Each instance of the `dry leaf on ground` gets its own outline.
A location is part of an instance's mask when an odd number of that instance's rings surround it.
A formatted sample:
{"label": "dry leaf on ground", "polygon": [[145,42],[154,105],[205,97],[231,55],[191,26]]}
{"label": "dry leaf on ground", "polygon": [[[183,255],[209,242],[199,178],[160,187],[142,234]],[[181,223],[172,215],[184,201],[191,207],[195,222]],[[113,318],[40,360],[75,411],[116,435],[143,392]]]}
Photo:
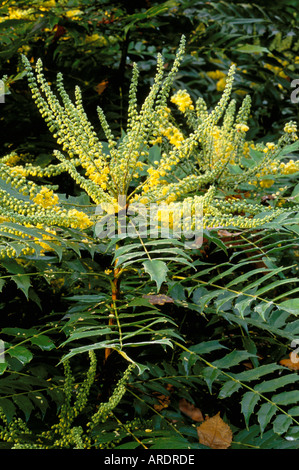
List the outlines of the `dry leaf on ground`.
{"label": "dry leaf on ground", "polygon": [[220,416],[220,411],[218,414],[212,417],[205,420],[197,429],[198,434],[200,443],[213,449],[227,449],[231,445],[233,434],[228,424],[225,423]]}
{"label": "dry leaf on ground", "polygon": [[104,80],[102,81],[95,86],[95,89],[99,95],[103,93],[103,92],[107,87],[109,83],[108,80]]}
{"label": "dry leaf on ground", "polygon": [[204,420],[202,413],[199,408],[187,401],[186,399],[182,398],[179,402],[179,408],[181,412],[185,414],[193,420],[199,422],[205,421]]}
{"label": "dry leaf on ground", "polygon": [[299,370],[299,356],[292,352],[291,354],[290,352],[289,358],[281,360],[279,363],[282,365],[287,367],[292,370]]}

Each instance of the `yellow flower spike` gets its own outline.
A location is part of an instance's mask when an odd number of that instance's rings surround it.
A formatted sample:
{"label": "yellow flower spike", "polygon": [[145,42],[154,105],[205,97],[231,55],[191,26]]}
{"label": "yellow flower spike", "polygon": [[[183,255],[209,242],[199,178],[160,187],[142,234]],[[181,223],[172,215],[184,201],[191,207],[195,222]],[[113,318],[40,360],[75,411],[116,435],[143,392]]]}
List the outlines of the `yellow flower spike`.
{"label": "yellow flower spike", "polygon": [[[64,209],[55,191],[56,187],[41,186],[27,177],[46,178],[67,172],[94,205],[106,203],[114,208],[119,195],[126,195],[128,202],[157,203],[169,203],[186,200],[190,195],[193,207],[200,202],[195,198],[201,194],[205,203],[203,224],[207,227],[229,225],[249,227],[264,223],[252,217],[266,208],[250,204],[245,200],[233,200],[228,204],[216,193],[207,196],[209,188],[216,186],[223,193],[245,183],[266,188],[270,187],[280,175],[287,175],[298,171],[298,164],[291,160],[281,165],[274,152],[296,139],[297,126],[294,122],[286,123],[281,141],[264,144],[245,141],[250,113],[250,98],[246,96],[238,111],[231,95],[235,66],[231,67],[227,74],[221,71],[208,74],[224,91],[216,107],[210,111],[201,97],[194,103],[185,89],[170,95],[183,53],[185,40],[182,41],[173,66],[167,74],[162,56],[158,54],[157,69],[150,92],[140,107],[137,103],[138,68],[134,64],[129,94],[128,125],[120,139],[115,139],[102,110],[97,110],[106,143],[101,142],[84,112],[80,90],[76,87],[74,103],[63,88],[62,75],[57,78],[57,87],[61,100],[55,96],[43,74],[41,61],[37,62],[34,72],[26,56],[22,57],[33,97],[51,132],[61,147],[61,151],[53,151],[59,162],[44,168],[25,163],[22,167],[17,156],[10,155],[0,159],[0,173],[4,183],[26,197],[14,197],[8,191],[0,189],[1,216],[11,222],[36,226],[41,222],[44,228],[47,219],[47,227],[56,226],[84,229],[92,226],[92,218],[76,209]],[[169,102],[175,105],[183,114],[187,125],[180,127],[175,121],[175,115],[168,106]],[[259,164],[246,165],[246,159],[250,157],[251,148],[263,154]],[[194,214],[186,225],[192,227],[194,223]],[[152,144],[161,145],[161,149],[151,149]],[[75,11],[69,10],[67,14],[71,17]],[[272,218],[278,212],[271,209]],[[90,39],[99,40],[96,35]]]}

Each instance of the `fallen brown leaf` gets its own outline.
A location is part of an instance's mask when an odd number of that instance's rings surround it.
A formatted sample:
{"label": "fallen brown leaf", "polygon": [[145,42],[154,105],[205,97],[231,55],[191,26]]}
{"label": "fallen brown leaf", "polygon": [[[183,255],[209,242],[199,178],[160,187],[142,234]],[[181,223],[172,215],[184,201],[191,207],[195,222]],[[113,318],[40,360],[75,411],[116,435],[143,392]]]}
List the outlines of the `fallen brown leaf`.
{"label": "fallen brown leaf", "polygon": [[99,95],[103,93],[103,92],[106,88],[107,87],[109,82],[107,81],[109,80],[104,80],[102,81],[95,86],[95,89]]}
{"label": "fallen brown leaf", "polygon": [[291,354],[290,352],[289,358],[281,360],[279,363],[282,365],[287,367],[292,370],[299,370],[299,357],[298,355],[294,355],[294,352],[292,352]]}
{"label": "fallen brown leaf", "polygon": [[196,407],[185,399],[186,398],[182,398],[179,402],[179,407],[180,411],[189,417],[193,420],[197,422],[201,422],[205,420],[204,419],[202,413],[199,408]]}
{"label": "fallen brown leaf", "polygon": [[220,411],[218,414],[212,417],[205,420],[197,429],[198,434],[200,443],[213,449],[227,449],[231,444],[233,436],[232,432],[228,424],[225,423],[220,416]]}

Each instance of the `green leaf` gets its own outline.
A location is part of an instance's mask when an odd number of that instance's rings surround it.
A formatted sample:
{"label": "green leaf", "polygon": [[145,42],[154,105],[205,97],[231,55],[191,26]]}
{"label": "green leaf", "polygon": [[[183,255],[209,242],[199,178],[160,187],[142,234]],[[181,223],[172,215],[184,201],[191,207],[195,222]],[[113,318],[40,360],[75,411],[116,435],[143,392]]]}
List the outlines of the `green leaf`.
{"label": "green leaf", "polygon": [[279,152],[279,156],[284,156],[290,153],[295,152],[298,150],[299,146],[299,141],[297,141],[289,145],[283,147]]}
{"label": "green leaf", "polygon": [[[299,183],[298,183],[293,190],[292,194],[291,195],[292,198],[294,198],[294,200],[297,204],[299,201]],[[299,227],[297,227],[297,231],[299,228]],[[298,233],[299,233],[299,232],[296,232]]]}
{"label": "green leaf", "polygon": [[257,268],[259,269],[252,270],[244,274],[239,276],[235,279],[227,284],[226,286],[227,288],[231,288],[234,285],[243,283],[246,280],[250,277],[255,275],[256,274],[260,274],[265,271],[269,271],[268,270],[267,268]]}
{"label": "green leaf", "polygon": [[298,403],[298,396],[299,398],[298,390],[294,390],[292,391],[288,391],[277,394],[272,397],[272,401],[280,405],[286,405],[294,403]]}
{"label": "green leaf", "polygon": [[216,380],[220,373],[221,372],[217,369],[211,368],[212,367],[207,367],[202,370],[202,375],[204,378],[208,386],[210,392],[212,395],[212,385],[215,380]]}
{"label": "green leaf", "polygon": [[292,416],[299,416],[299,406],[296,406],[292,407],[292,408],[288,410],[288,414]]}
{"label": "green leaf", "polygon": [[4,286],[6,281],[5,280],[0,278],[0,291],[1,293]]}
{"label": "green leaf", "polygon": [[111,328],[107,327],[98,328],[92,327],[85,327],[79,329],[70,335],[70,337],[62,343],[62,347],[63,346],[72,341],[84,338],[89,338],[95,336],[101,336],[109,334],[113,333],[112,332]]}
{"label": "green leaf", "polygon": [[30,338],[31,343],[36,345],[40,347],[43,350],[51,350],[55,348],[55,344],[53,342],[48,336],[42,334],[37,336]]}
{"label": "green leaf", "polygon": [[218,349],[223,348],[227,349],[225,345],[220,344],[218,340],[210,340],[212,341],[208,341],[200,343],[196,345],[191,346],[189,349],[197,354],[205,354],[209,352],[214,351]]}
{"label": "green leaf", "polygon": [[246,382],[258,379],[259,378],[266,375],[271,374],[275,371],[284,369],[283,366],[273,363],[271,364],[267,364],[256,367],[255,368],[246,370],[234,375],[239,381]]}
{"label": "green leaf", "polygon": [[28,292],[29,288],[31,285],[29,276],[25,275],[17,274],[19,275],[12,276],[12,280],[16,283],[18,288],[23,291],[25,295],[27,298],[28,300]]}
{"label": "green leaf", "polygon": [[232,174],[234,175],[237,174],[242,174],[242,170],[239,166],[239,165],[230,164],[230,162],[227,166]]}
{"label": "green leaf", "polygon": [[274,304],[270,302],[261,302],[260,304],[254,307],[254,311],[255,311],[260,315],[263,320],[265,320],[265,314],[273,308]]}
{"label": "green leaf", "polygon": [[248,44],[238,48],[235,50],[236,52],[247,53],[251,54],[254,53],[262,53],[264,52],[269,53],[269,50],[266,48],[261,46]]}
{"label": "green leaf", "polygon": [[288,438],[292,440],[296,440],[298,443],[299,437],[299,426],[293,426],[288,432],[286,438]]}
{"label": "green leaf", "polygon": [[206,230],[202,233],[204,234],[204,238],[207,238],[209,241],[214,243],[215,244],[227,254],[227,248],[226,246],[219,237],[219,236],[213,234],[215,233],[211,233],[207,230]]}
{"label": "green leaf", "polygon": [[299,298],[294,298],[296,299],[290,299],[283,302],[279,304],[279,307],[288,312],[295,315],[299,315]]}
{"label": "green leaf", "polygon": [[143,264],[145,271],[146,272],[150,275],[151,279],[152,280],[156,282],[157,288],[157,292],[159,292],[161,287],[162,283],[166,281],[166,277],[168,270],[166,263],[163,261],[153,259],[155,260],[147,260],[143,262]]}
{"label": "green leaf", "polygon": [[187,449],[190,444],[188,440],[182,437],[178,437],[173,435],[169,437],[158,437],[158,439],[154,441],[154,444],[149,448],[154,449]]}
{"label": "green leaf", "polygon": [[278,389],[279,387],[283,387],[286,385],[297,382],[299,380],[299,376],[295,373],[289,373],[289,374],[279,377],[275,379],[265,381],[258,384],[253,388],[257,391],[257,392],[262,393],[274,391]]}
{"label": "green leaf", "polygon": [[31,352],[26,348],[23,346],[15,345],[17,346],[13,346],[8,349],[7,352],[10,356],[15,358],[23,364],[29,363],[32,360],[33,356]]}
{"label": "green leaf", "polygon": [[[248,336],[244,336],[242,340],[242,341],[244,348],[245,349],[249,352],[256,355],[257,356],[257,348],[255,342]],[[251,360],[252,363],[254,368],[255,369],[259,367],[259,362],[258,357],[253,357]]]}
{"label": "green leaf", "polygon": [[218,397],[222,399],[230,396],[241,388],[241,384],[232,380],[229,380],[223,385],[219,393]]}
{"label": "green leaf", "polygon": [[[69,353],[68,353],[61,359],[60,363],[61,363],[76,355],[88,352],[94,350],[109,348],[116,350],[120,355],[127,356],[125,352],[121,350],[121,347],[118,341],[111,341],[107,340],[98,343],[94,343],[90,345],[82,346],[75,348],[71,349]],[[130,343],[125,344],[126,347],[143,347],[149,345],[154,345],[154,344],[173,347],[171,341],[167,338],[163,339],[158,339],[146,341]],[[137,365],[133,360],[133,362]]]}
{"label": "green leaf", "polygon": [[38,330],[37,330],[33,328],[28,329],[15,327],[6,327],[1,330],[2,333],[7,335],[11,335],[19,337],[24,336],[22,337],[27,338],[38,333]]}
{"label": "green leaf", "polygon": [[275,406],[271,403],[267,402],[267,403],[262,404],[257,414],[258,421],[260,425],[261,433],[262,434],[268,424],[277,411],[277,407]]}
{"label": "green leaf", "polygon": [[16,283],[18,288],[22,290],[27,298],[28,300],[28,292],[29,288],[31,285],[30,281],[30,277],[26,275],[23,266],[19,265],[16,261],[11,259],[12,260],[2,260],[1,263],[7,270],[8,272],[12,273],[11,279]]}
{"label": "green leaf", "polygon": [[27,396],[23,395],[14,395],[13,398],[14,403],[22,410],[25,416],[26,421],[28,421],[29,417],[30,417],[31,413],[34,409],[34,407],[32,403]]}
{"label": "green leaf", "polygon": [[255,161],[256,164],[262,163],[260,162],[265,158],[265,154],[264,153],[257,150],[253,148],[250,148],[249,153],[250,157]]}
{"label": "green leaf", "polygon": [[43,419],[48,408],[49,407],[48,402],[44,395],[38,391],[39,392],[33,391],[28,394],[28,395],[30,398],[39,409],[41,412],[42,417]]}
{"label": "green leaf", "polygon": [[235,350],[233,351],[222,358],[213,362],[212,365],[220,369],[226,369],[234,366],[245,360],[246,360],[251,357],[256,357],[256,355],[243,350]]}
{"label": "green leaf", "polygon": [[292,423],[292,419],[291,417],[284,414],[279,414],[275,419],[273,423],[273,429],[275,433],[280,434],[286,433],[289,427]]}
{"label": "green leaf", "polygon": [[257,393],[251,392],[246,392],[243,396],[241,403],[241,410],[243,414],[245,419],[246,426],[248,429],[249,421],[250,417],[253,412],[256,405],[260,399],[261,398]]}
{"label": "green leaf", "polygon": [[16,412],[16,408],[11,400],[10,400],[6,398],[0,398],[0,407],[3,411],[9,423],[10,422],[11,422]]}
{"label": "green leaf", "polygon": [[254,299],[253,297],[246,297],[241,300],[237,302],[236,302],[235,306],[236,308],[239,312],[241,317],[244,318],[244,315],[247,308],[251,304]]}
{"label": "green leaf", "polygon": [[8,364],[5,362],[1,362],[0,365],[0,375],[2,375],[5,371],[7,368]]}
{"label": "green leaf", "polygon": [[195,290],[192,299],[194,303],[200,306],[202,312],[205,308],[213,298],[218,297],[218,296],[223,294],[223,291],[219,289],[220,290],[213,290],[213,291],[206,294],[203,292],[207,292],[205,288],[200,287]]}

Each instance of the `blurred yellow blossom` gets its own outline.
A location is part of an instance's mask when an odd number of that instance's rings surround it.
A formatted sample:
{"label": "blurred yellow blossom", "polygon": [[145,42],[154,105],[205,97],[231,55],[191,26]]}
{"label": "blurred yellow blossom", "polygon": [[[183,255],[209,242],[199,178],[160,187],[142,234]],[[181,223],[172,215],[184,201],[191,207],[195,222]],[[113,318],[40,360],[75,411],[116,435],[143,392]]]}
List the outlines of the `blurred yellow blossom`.
{"label": "blurred yellow blossom", "polygon": [[226,83],[226,78],[224,77],[222,78],[221,79],[217,81],[216,86],[217,91],[223,91],[225,89]]}
{"label": "blurred yellow blossom", "polygon": [[77,9],[72,9],[70,10],[69,10],[65,12],[65,16],[71,19],[79,19],[83,12],[81,10]]}
{"label": "blurred yellow blossom", "polygon": [[54,206],[55,205],[59,202],[59,199],[57,195],[53,193],[53,190],[51,190],[45,187],[42,187],[42,188],[38,194],[33,198],[33,200],[36,204],[40,205],[45,208]]}
{"label": "blurred yellow blossom", "polygon": [[185,109],[194,110],[194,107],[190,96],[186,90],[179,90],[176,94],[171,97],[171,102],[177,105],[178,109],[183,113],[187,110]]}

